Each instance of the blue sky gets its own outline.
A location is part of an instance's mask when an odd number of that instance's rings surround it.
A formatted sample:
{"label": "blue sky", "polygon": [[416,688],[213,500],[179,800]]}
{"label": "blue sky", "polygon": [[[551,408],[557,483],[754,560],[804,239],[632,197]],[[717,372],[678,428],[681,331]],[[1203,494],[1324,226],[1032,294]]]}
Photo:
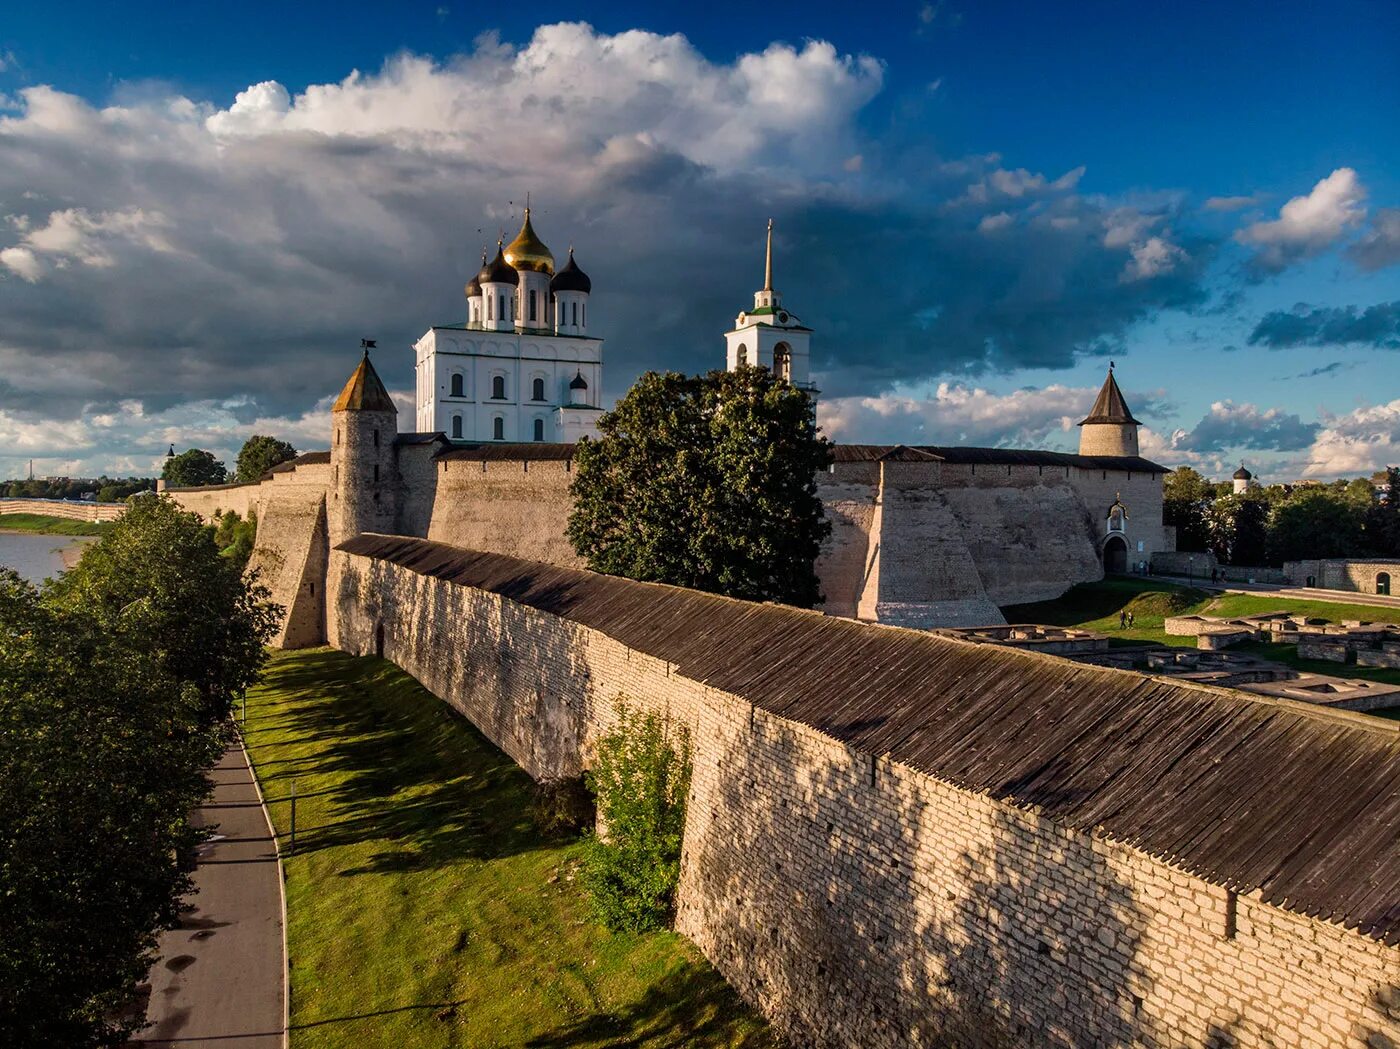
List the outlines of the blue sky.
{"label": "blue sky", "polygon": [[617,396],[643,367],[701,368],[720,360],[721,334],[757,282],[762,219],[779,219],[779,288],[816,329],[825,426],[841,440],[1073,445],[1067,420],[1113,358],[1158,458],[1217,472],[1245,457],[1267,478],[1361,472],[1400,458],[1400,133],[1400,7],[1392,3],[936,3],[872,5],[649,5],[486,7],[445,2],[367,6],[98,4],[24,5],[0,22],[0,307],[12,321],[0,337],[0,474],[35,456],[37,470],[144,470],[168,441],[233,450],[251,428],[280,427],[306,448],[325,444],[317,401],[336,384],[360,332],[379,335],[389,385],[412,389],[407,345],[428,323],[452,317],[483,238],[517,218],[511,201],[533,192],[542,234],[560,254],[572,239],[594,279],[597,325],[607,337],[607,393]]}

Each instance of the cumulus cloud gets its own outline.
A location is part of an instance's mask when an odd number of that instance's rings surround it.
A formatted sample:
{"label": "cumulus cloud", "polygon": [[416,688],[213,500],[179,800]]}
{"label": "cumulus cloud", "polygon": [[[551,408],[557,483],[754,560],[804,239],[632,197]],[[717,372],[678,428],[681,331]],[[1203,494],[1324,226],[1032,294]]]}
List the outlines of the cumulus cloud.
{"label": "cumulus cloud", "polygon": [[[998,395],[980,387],[954,382],[940,382],[931,394],[892,393],[869,397],[822,398],[818,403],[818,422],[827,436],[848,443],[959,444],[1031,447],[1057,446],[1068,450],[1077,447],[1077,423],[1089,412],[1098,388],[1079,388],[1058,384],[1036,389],[1028,388]],[[1135,412],[1151,412],[1160,399],[1160,394],[1135,393],[1130,396]]]}
{"label": "cumulus cloud", "polygon": [[1261,318],[1249,336],[1248,343],[1277,349],[1301,346],[1362,345],[1384,349],[1400,349],[1400,301],[1375,304],[1362,310],[1355,306],[1335,307],[1311,307],[1300,303],[1291,311],[1272,311]]}
{"label": "cumulus cloud", "polygon": [[[891,150],[862,136],[857,115],[883,85],[882,64],[814,40],[797,47],[776,43],[724,63],[710,62],[682,37],[632,31],[609,35],[577,23],[542,27],[521,47],[484,36],[471,52],[445,61],[399,54],[378,70],[292,93],[274,80],[249,86],[224,106],[156,93],[99,107],[47,85],[24,89],[17,109],[0,117],[0,272],[6,324],[0,340],[0,408],[36,424],[140,400],[148,417],[184,405],[244,399],[269,418],[295,418],[342,381],[361,335],[380,339],[379,368],[391,385],[411,386],[411,342],[430,324],[462,319],[460,289],[476,267],[480,247],[517,222],[520,201],[531,190],[538,230],[560,255],[572,240],[595,285],[594,330],[608,340],[606,396],[617,396],[644,367],[711,368],[721,357],[720,335],[760,281],[763,219],[777,218],[777,279],[790,307],[816,330],[814,368],[833,399],[915,387],[941,374],[1067,366],[1084,355],[1120,351],[1131,326],[1163,309],[1198,305],[1214,242],[1174,232],[1175,204],[1149,214],[1080,190],[1080,167],[1054,177],[1004,164],[996,154],[937,159],[916,169],[889,161]],[[901,280],[870,284],[865,260],[900,259]]]}
{"label": "cumulus cloud", "polygon": [[1353,169],[1344,167],[1336,170],[1318,182],[1308,194],[1292,198],[1281,208],[1278,219],[1256,222],[1238,231],[1235,237],[1240,243],[1255,249],[1253,264],[1263,272],[1277,272],[1296,262],[1316,255],[1330,247],[1364,218],[1366,192]]}
{"label": "cumulus cloud", "polygon": [[1361,407],[1339,415],[1324,415],[1324,424],[1309,452],[1305,475],[1331,477],[1370,473],[1400,462],[1400,399],[1383,404]]}
{"label": "cumulus cloud", "polygon": [[1349,250],[1350,257],[1364,270],[1373,271],[1400,263],[1400,208],[1378,209],[1368,230]]}
{"label": "cumulus cloud", "polygon": [[1319,424],[1305,421],[1298,416],[1276,408],[1262,410],[1249,403],[1236,404],[1227,400],[1213,403],[1205,416],[1190,431],[1180,430],[1173,434],[1170,443],[1172,448],[1188,452],[1218,452],[1228,449],[1240,449],[1276,451],[1294,451],[1306,448],[1312,443],[1320,428]]}

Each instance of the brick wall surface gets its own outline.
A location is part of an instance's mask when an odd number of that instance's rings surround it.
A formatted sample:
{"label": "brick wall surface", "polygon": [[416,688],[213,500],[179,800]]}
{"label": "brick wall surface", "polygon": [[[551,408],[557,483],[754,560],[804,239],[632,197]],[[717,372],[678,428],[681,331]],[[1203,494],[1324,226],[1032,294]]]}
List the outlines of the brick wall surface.
{"label": "brick wall surface", "polygon": [[465,715],[535,777],[577,773],[625,701],[690,727],[696,745],[676,921],[747,1000],[759,1006],[794,1046],[1238,1047],[1378,1047],[1400,1045],[1400,952],[1352,931],[1227,891],[1117,842],[1066,829],[1045,818],[868,754],[675,673],[669,664],[625,647],[603,633],[500,597],[373,559],[332,552],[328,622],[332,644],[354,653],[381,651]]}

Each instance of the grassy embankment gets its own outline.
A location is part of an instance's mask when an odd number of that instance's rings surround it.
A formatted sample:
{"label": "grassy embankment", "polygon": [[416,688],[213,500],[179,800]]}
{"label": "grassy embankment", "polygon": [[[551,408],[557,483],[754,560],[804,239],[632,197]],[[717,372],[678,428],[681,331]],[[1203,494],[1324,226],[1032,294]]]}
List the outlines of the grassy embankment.
{"label": "grassy embankment", "polygon": [[21,513],[0,514],[0,532],[20,532],[72,536],[100,536],[110,529],[112,522],[86,522],[73,519],[39,514]]}
{"label": "grassy embankment", "polygon": [[[1183,647],[1195,647],[1194,637],[1165,635],[1162,621],[1168,616],[1196,613],[1229,617],[1278,611],[1336,622],[1354,620],[1400,622],[1400,608],[1342,604],[1321,601],[1278,598],[1265,594],[1216,594],[1147,578],[1113,578],[1077,586],[1056,600],[1002,608],[1007,621],[1079,627],[1108,633],[1113,643],[1156,642]],[[1296,646],[1250,642],[1230,649],[1283,663],[1304,671],[1400,684],[1400,671],[1301,659]],[[1119,610],[1133,611],[1135,621],[1133,629],[1119,629]],[[1382,712],[1382,716],[1400,718],[1400,709]]]}
{"label": "grassy embankment", "polygon": [[293,1048],[377,1045],[435,1047],[768,1046],[766,1028],[686,939],[671,933],[614,935],[593,921],[575,875],[580,845],[543,839],[529,818],[530,779],[468,723],[390,663],[323,650],[275,654],[262,685],[249,693],[246,740],[284,850],[288,843],[292,782],[298,795],[296,851],[286,858]]}

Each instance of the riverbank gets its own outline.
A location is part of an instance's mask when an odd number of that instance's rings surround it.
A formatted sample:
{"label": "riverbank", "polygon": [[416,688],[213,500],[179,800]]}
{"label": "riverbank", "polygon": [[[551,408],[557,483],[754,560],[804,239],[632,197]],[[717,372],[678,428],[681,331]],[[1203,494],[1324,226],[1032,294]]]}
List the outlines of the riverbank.
{"label": "riverbank", "polygon": [[42,534],[60,536],[102,536],[112,527],[112,522],[91,522],[42,514],[26,513],[0,514],[0,533]]}

